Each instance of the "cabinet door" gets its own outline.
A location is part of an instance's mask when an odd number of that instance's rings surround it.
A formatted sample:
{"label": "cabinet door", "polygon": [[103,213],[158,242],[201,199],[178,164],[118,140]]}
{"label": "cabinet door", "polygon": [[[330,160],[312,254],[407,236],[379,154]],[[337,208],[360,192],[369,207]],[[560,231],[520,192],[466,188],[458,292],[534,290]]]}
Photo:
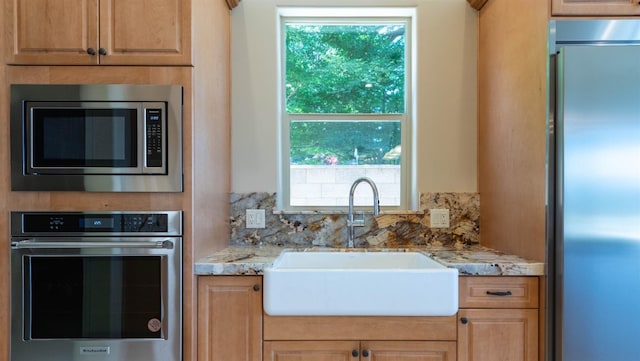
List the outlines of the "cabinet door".
{"label": "cabinet door", "polygon": [[135,65],[190,65],[191,53],[191,0],[100,0],[100,48],[104,49],[106,55],[100,56],[100,64]]}
{"label": "cabinet door", "polygon": [[198,314],[197,357],[198,361],[262,361],[262,278],[258,276],[200,276],[198,280]]}
{"label": "cabinet door", "polygon": [[264,361],[359,361],[360,354],[358,341],[264,341]]}
{"label": "cabinet door", "polygon": [[591,15],[595,16],[604,15],[616,15],[627,16],[640,15],[640,3],[636,0],[552,0],[552,15]]}
{"label": "cabinet door", "polygon": [[12,0],[6,2],[8,6],[5,28],[9,50],[6,61],[10,64],[56,64],[85,65],[98,64],[98,55],[88,55],[89,48],[98,49],[98,0]]}
{"label": "cabinet door", "polygon": [[456,343],[452,341],[445,342],[425,341],[363,341],[361,345],[361,360],[366,361],[456,361]]}
{"label": "cabinet door", "polygon": [[485,361],[498,360],[521,361],[538,361],[538,309],[460,309],[458,314],[460,322],[458,329],[458,361]]}

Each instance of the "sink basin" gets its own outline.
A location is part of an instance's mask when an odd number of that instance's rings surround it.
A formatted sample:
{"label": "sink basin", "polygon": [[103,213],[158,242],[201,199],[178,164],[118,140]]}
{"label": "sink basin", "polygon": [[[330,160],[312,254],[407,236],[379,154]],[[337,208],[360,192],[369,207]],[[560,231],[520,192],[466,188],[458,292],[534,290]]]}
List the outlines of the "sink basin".
{"label": "sink basin", "polygon": [[381,316],[447,316],[455,314],[458,309],[458,271],[444,266],[424,254],[417,252],[314,251],[310,252],[284,251],[275,261],[272,266],[265,269],[263,278],[264,284],[263,302],[265,312],[270,315]]}

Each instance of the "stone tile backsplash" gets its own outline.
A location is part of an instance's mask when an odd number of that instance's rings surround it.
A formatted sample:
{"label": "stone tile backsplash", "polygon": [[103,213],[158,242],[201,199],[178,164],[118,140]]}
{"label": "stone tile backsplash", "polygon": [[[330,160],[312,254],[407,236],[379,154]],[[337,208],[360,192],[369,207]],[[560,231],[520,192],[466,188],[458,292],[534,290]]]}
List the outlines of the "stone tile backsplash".
{"label": "stone tile backsplash", "polygon": [[[475,193],[425,193],[420,196],[420,210],[416,212],[383,212],[375,218],[371,213],[365,214],[365,226],[355,228],[355,246],[362,248],[372,247],[387,248],[418,246],[451,246],[460,247],[479,244],[479,195]],[[268,245],[297,246],[346,247],[348,237],[347,214],[343,212],[332,214],[321,212],[288,213],[275,211],[276,197],[275,193],[231,193],[230,198],[230,246]],[[249,229],[245,227],[245,209],[265,209],[265,229]],[[429,209],[446,208],[450,210],[450,228],[430,228],[430,220]]]}

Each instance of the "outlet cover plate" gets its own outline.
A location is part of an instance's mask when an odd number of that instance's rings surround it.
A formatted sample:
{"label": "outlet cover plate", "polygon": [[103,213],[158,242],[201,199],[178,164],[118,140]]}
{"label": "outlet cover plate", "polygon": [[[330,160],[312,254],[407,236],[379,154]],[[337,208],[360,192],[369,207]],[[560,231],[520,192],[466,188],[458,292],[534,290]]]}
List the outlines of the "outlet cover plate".
{"label": "outlet cover plate", "polygon": [[246,209],[246,228],[265,228],[265,209]]}
{"label": "outlet cover plate", "polygon": [[430,209],[430,224],[431,228],[450,228],[450,220],[449,209]]}

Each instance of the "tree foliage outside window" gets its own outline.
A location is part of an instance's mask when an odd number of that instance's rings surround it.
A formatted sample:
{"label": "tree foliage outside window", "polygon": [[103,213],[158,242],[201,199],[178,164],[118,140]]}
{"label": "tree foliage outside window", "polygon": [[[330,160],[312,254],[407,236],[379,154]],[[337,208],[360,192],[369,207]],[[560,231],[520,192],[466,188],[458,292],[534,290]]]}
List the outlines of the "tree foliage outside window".
{"label": "tree foliage outside window", "polygon": [[291,121],[290,126],[290,163],[297,165],[305,164],[310,165],[364,165],[387,164],[399,164],[400,160],[399,148],[400,144],[401,125],[399,121],[368,122],[334,121]]}
{"label": "tree foliage outside window", "polygon": [[[406,25],[402,23],[368,24],[336,24],[292,23],[286,25],[286,111],[295,120],[295,114],[398,114],[405,113],[405,40]],[[398,164],[400,160],[398,152],[391,156],[389,152],[399,149],[401,141],[401,126],[399,121],[382,121],[363,118],[359,121],[338,120],[326,121],[291,121],[290,126],[290,164]]]}
{"label": "tree foliage outside window", "polygon": [[308,113],[405,113],[405,108],[405,24],[357,25],[287,24],[286,32],[286,111],[293,114]]}

